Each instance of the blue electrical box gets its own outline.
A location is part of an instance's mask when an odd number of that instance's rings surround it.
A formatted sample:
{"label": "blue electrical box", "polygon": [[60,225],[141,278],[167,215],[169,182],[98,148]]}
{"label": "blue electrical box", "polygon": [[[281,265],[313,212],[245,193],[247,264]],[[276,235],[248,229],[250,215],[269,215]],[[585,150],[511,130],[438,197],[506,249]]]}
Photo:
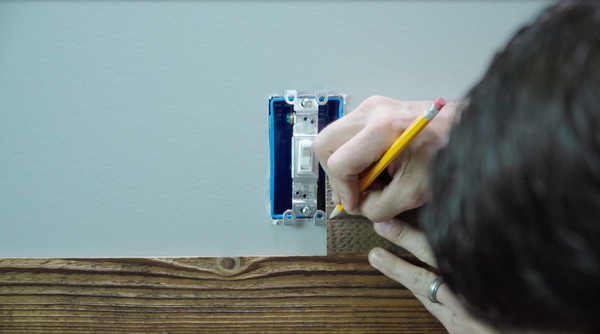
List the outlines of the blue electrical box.
{"label": "blue electrical box", "polygon": [[312,141],[317,134],[328,125],[343,116],[345,103],[344,96],[328,96],[326,92],[317,92],[313,95],[299,95],[294,91],[286,91],[284,96],[271,96],[269,104],[270,172],[270,195],[271,213],[274,223],[282,223],[286,225],[294,225],[304,221],[312,221],[317,225],[325,225],[326,198],[325,175],[312,149]]}

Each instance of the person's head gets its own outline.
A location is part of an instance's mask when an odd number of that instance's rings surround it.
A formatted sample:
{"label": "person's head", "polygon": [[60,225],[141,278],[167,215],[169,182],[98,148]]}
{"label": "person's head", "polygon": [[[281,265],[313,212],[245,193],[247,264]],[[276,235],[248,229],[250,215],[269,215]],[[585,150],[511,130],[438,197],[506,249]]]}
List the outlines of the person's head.
{"label": "person's head", "polygon": [[465,301],[471,313],[494,325],[506,328],[583,332],[600,332],[600,1],[563,1],[544,11],[534,23],[521,29],[505,48],[497,54],[484,77],[470,92],[459,122],[451,132],[449,141],[433,161],[430,183],[430,200],[422,212],[421,223],[430,240],[442,274],[450,288]]}

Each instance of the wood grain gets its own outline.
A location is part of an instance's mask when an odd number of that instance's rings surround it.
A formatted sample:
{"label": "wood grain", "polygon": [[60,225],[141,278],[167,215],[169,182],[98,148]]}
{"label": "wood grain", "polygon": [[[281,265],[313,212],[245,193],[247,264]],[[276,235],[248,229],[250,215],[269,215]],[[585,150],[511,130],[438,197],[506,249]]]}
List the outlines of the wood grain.
{"label": "wood grain", "polygon": [[111,259],[0,259],[0,333],[6,333],[224,333],[447,333],[444,329],[409,291],[372,268],[364,256],[339,256],[335,257],[253,257],[231,258],[151,258]]}

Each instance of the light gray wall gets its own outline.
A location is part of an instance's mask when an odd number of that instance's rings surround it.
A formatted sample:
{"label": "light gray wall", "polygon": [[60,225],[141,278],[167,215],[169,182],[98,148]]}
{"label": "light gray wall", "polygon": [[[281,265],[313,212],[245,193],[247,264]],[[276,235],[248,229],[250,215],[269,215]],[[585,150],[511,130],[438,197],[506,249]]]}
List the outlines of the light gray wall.
{"label": "light gray wall", "polygon": [[0,257],[177,256],[270,255],[325,255],[325,229],[312,226],[289,228],[271,225],[268,210],[268,96],[290,88],[310,93],[317,89],[349,94],[349,111],[370,95],[380,94],[400,99],[436,98],[459,99],[476,82],[499,46],[550,1],[347,1],[293,1],[103,2],[0,2]]}

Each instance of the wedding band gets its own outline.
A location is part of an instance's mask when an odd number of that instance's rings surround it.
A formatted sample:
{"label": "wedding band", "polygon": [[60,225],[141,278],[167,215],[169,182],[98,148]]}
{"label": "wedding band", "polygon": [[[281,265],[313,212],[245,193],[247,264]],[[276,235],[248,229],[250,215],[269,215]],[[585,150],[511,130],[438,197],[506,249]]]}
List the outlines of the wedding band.
{"label": "wedding band", "polygon": [[433,303],[439,303],[436,297],[437,292],[440,286],[440,285],[444,283],[444,280],[442,276],[438,276],[431,284],[429,287],[429,292],[428,296],[430,301]]}

